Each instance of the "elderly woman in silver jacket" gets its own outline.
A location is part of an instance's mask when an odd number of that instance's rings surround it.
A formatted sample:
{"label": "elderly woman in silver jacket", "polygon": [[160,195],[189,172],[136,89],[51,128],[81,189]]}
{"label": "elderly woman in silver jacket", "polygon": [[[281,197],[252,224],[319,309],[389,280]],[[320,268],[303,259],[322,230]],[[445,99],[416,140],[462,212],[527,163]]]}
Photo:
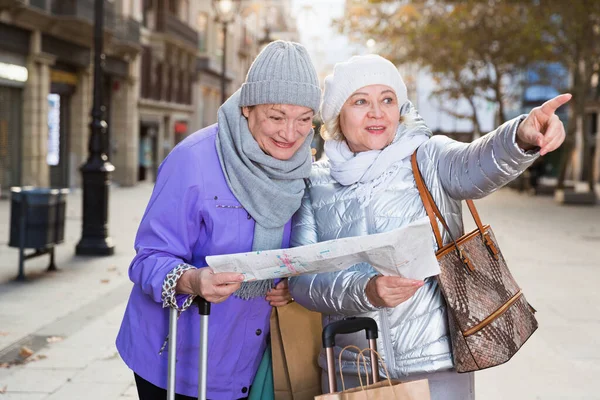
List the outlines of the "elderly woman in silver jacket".
{"label": "elderly woman in silver jacket", "polygon": [[[493,192],[518,176],[540,155],[556,149],[564,140],[564,127],[553,111],[570,99],[570,95],[562,95],[533,110],[527,115],[508,121],[492,132],[468,144],[457,142],[445,136],[431,137],[431,133],[407,98],[406,87],[396,67],[386,59],[375,55],[353,57],[335,66],[333,74],[326,78],[321,112],[324,123],[325,152],[329,160],[314,164],[301,208],[294,217],[292,244],[297,246],[344,237],[374,234],[400,228],[426,215],[414,178],[409,158],[416,149],[419,169],[455,237],[463,233],[461,200],[480,198]],[[369,316],[377,321],[380,332],[377,345],[392,378],[407,380],[428,378],[433,399],[462,400],[474,398],[473,373],[457,374],[453,368],[445,302],[434,277],[419,281],[396,276],[382,276],[369,264],[357,264],[343,271],[293,277],[289,284],[293,298],[306,308],[322,313],[324,325],[348,316]],[[358,386],[356,353],[344,352],[343,372],[346,386]],[[366,348],[364,334],[350,334],[336,338],[336,356],[343,347],[352,343]],[[325,356],[323,352],[318,362],[326,370]],[[327,379],[323,379],[323,391],[327,391]],[[432,233],[432,246],[436,246]]]}

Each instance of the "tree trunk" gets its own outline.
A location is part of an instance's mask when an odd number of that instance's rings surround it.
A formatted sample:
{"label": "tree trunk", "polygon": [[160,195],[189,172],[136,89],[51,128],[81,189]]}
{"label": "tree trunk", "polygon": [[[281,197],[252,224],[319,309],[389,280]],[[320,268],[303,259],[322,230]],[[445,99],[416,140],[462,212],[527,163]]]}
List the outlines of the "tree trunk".
{"label": "tree trunk", "polygon": [[477,108],[472,97],[467,97],[467,99],[472,109],[472,118],[471,118],[473,125],[474,132],[473,136],[473,140],[475,137],[479,138],[482,134],[481,128],[477,112]]}
{"label": "tree trunk", "polygon": [[566,172],[569,166],[571,160],[572,152],[575,146],[577,127],[577,121],[579,117],[579,110],[578,103],[580,95],[581,78],[579,69],[577,65],[572,67],[572,82],[571,93],[574,95],[569,104],[568,120],[567,125],[566,135],[563,147],[563,154],[561,158],[558,180],[556,189],[564,189],[564,183],[566,179]]}

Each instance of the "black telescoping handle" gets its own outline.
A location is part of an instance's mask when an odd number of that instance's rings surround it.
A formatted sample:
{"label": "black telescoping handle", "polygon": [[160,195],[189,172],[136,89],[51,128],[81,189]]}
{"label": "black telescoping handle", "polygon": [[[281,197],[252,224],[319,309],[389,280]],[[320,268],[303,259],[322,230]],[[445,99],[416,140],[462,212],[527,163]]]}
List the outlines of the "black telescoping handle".
{"label": "black telescoping handle", "polygon": [[374,319],[367,317],[351,317],[345,319],[333,322],[329,324],[323,329],[322,338],[324,348],[331,348],[335,346],[335,334],[343,334],[354,333],[365,329],[367,339],[378,339],[378,328]]}
{"label": "black telescoping handle", "polygon": [[195,296],[194,302],[198,307],[200,316],[201,315],[210,315],[211,303],[199,296]]}

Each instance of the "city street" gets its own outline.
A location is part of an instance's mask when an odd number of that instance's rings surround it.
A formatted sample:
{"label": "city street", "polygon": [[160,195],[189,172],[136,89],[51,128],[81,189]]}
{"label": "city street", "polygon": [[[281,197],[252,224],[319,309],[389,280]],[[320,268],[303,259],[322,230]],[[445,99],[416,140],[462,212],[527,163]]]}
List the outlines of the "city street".
{"label": "city street", "polygon": [[[0,362],[0,400],[137,399],[132,374],[118,357],[114,343],[131,285],[127,276],[127,268],[132,257],[134,236],[152,188],[148,183],[129,188],[114,187],[110,194],[110,234],[116,245],[115,255],[108,257],[79,257],[74,255],[75,246],[81,235],[81,192],[77,190],[68,196],[66,241],[57,247],[56,262],[60,271],[46,274],[48,255],[26,261],[27,282],[14,282],[18,264],[18,249],[8,247],[10,201],[0,200]],[[600,375],[600,349],[594,337],[600,333],[600,290],[596,289],[600,276],[600,208],[559,206],[551,197],[534,197],[504,189],[477,203],[483,222],[491,224],[510,267],[530,303],[537,309],[540,328],[510,362],[502,366],[476,373],[476,391],[478,400],[521,399],[600,399],[597,380]],[[24,364],[12,366],[15,354],[33,351]],[[474,227],[467,210],[465,217],[469,227]]]}

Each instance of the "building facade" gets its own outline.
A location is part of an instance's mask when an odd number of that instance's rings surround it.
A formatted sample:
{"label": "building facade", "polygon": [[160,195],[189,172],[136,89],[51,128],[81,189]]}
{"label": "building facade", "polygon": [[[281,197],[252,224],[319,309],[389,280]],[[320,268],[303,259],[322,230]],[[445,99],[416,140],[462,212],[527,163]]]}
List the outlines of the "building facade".
{"label": "building facade", "polygon": [[[0,6],[0,111],[0,184],[5,194],[11,185],[28,185],[62,187],[80,186],[79,168],[87,158],[92,91],[94,0],[61,1],[41,0],[1,0]],[[134,117],[137,92],[137,60],[140,49],[139,24],[135,17],[136,10],[131,3],[105,0],[105,53],[103,82],[105,111],[104,116],[109,123],[106,145],[109,158],[119,169],[125,162],[125,156],[111,150],[120,147],[120,133],[129,131]]]}
{"label": "building facade", "polygon": [[[159,165],[173,147],[191,133],[217,121],[217,111],[221,103],[221,83],[224,78],[226,98],[240,87],[254,58],[268,41],[280,38],[294,41],[298,38],[291,12],[291,1],[266,1],[244,0],[225,34],[222,24],[216,20],[212,0],[104,0],[105,16],[103,94],[104,116],[109,128],[104,143],[107,156],[116,169],[111,176],[114,183],[127,186],[154,179]],[[93,96],[93,62],[94,0],[0,0],[0,187],[5,197],[11,186],[79,187],[81,183],[79,169],[88,156],[89,127]],[[225,74],[222,66],[224,40],[227,44]]]}

